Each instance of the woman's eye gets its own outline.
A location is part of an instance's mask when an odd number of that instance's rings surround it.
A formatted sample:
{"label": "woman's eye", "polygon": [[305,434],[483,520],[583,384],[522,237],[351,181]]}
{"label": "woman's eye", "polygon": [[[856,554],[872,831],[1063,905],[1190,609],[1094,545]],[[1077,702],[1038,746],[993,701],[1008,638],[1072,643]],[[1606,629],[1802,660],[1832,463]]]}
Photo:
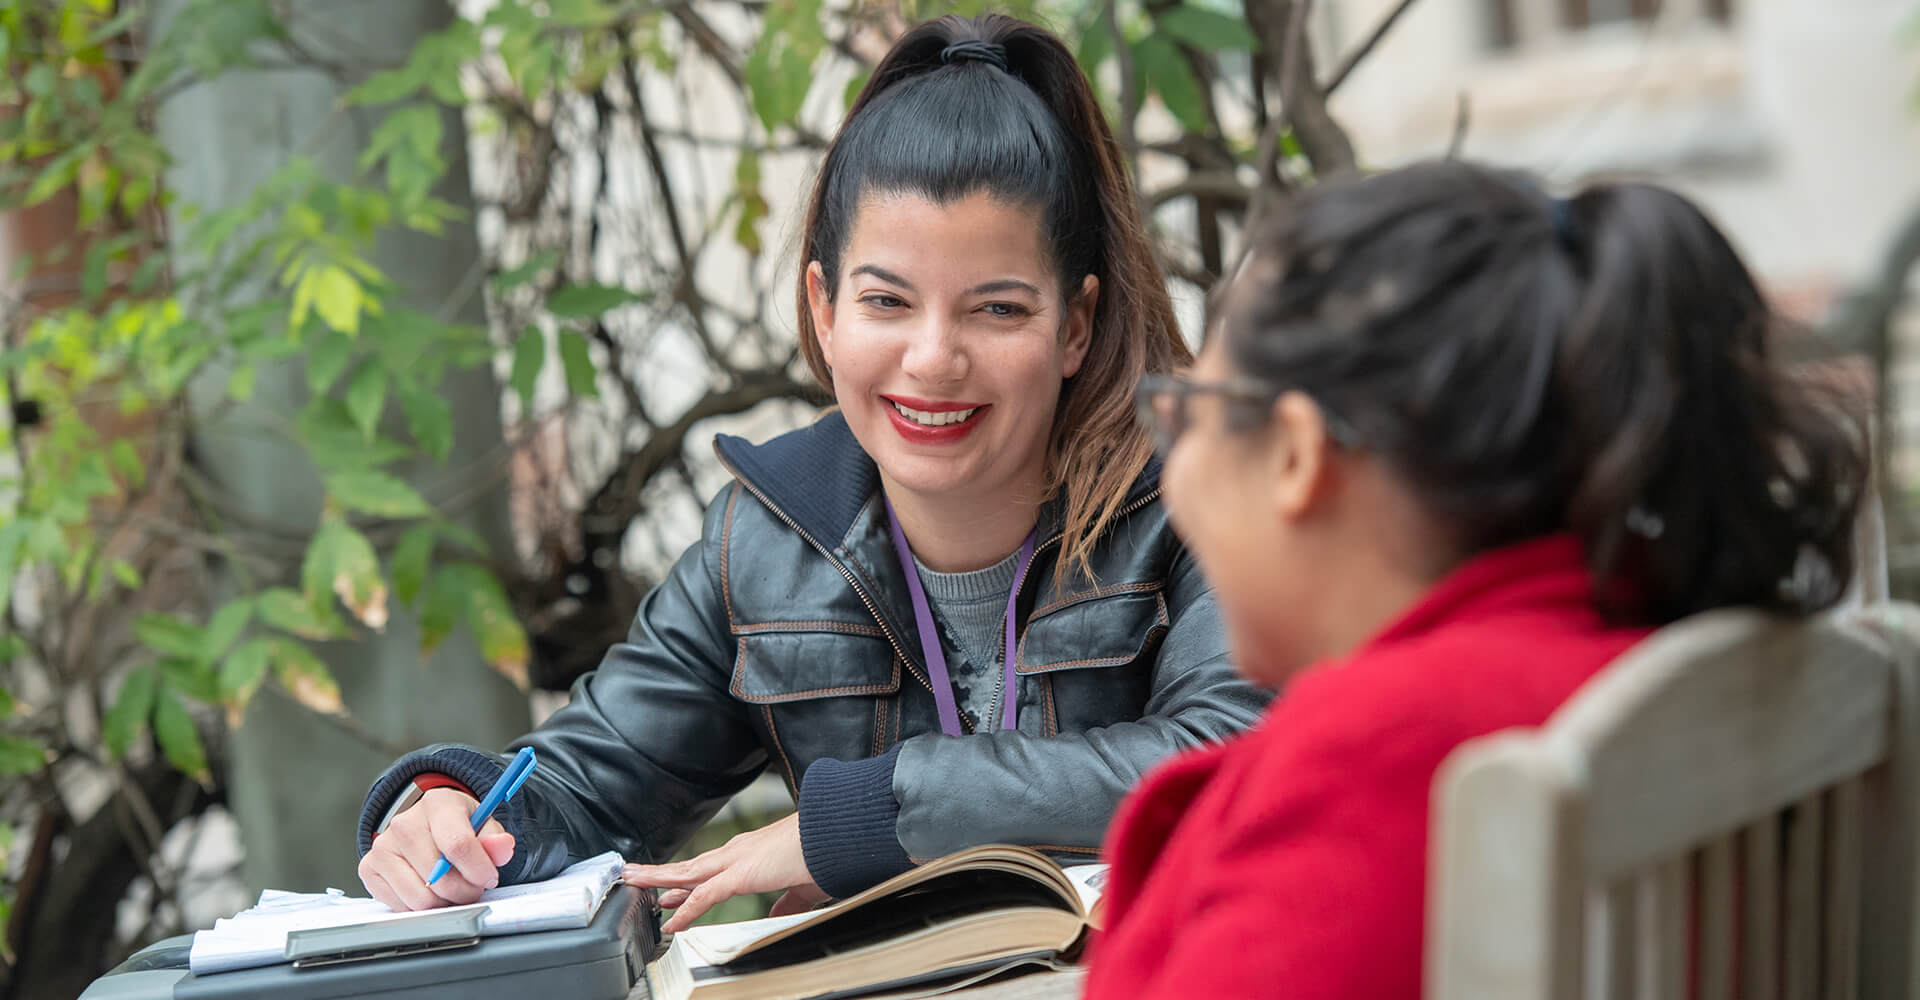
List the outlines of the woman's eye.
{"label": "woman's eye", "polygon": [[1030,312],[1024,307],[1014,303],[996,302],[990,303],[983,307],[990,315],[1001,318],[1014,318],[1026,316]]}
{"label": "woman's eye", "polygon": [[861,298],[861,303],[875,308],[886,309],[898,308],[905,304],[902,300],[894,296],[882,294],[871,294]]}

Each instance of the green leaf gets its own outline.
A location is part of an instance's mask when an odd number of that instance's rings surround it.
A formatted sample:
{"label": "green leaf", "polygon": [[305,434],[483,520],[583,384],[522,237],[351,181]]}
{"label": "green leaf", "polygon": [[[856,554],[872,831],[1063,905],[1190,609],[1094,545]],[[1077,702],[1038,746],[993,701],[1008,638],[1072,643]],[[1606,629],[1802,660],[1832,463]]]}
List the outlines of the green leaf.
{"label": "green leaf", "polygon": [[326,477],[328,493],[348,508],[379,517],[406,518],[427,516],[433,512],[432,507],[413,487],[393,475],[376,470],[354,470],[335,473]]}
{"label": "green leaf", "polygon": [[203,635],[203,642],[197,659],[204,662],[210,662],[222,656],[235,641],[254,616],[254,601],[249,598],[238,598],[229,602],[213,615]]}
{"label": "green leaf", "polygon": [[871,79],[871,69],[862,69],[850,79],[843,93],[842,109],[850,109]]}
{"label": "green leaf", "polygon": [[273,643],[272,657],[278,679],[296,701],[310,709],[325,714],[341,714],[345,711],[339,688],[325,664],[306,647],[297,642],[277,638]]}
{"label": "green leaf", "polygon": [[319,585],[331,590],[359,620],[375,630],[383,630],[387,620],[387,588],[372,546],[365,536],[342,520],[329,520],[323,524],[310,546],[302,573],[302,580],[310,597],[318,597]]}
{"label": "green leaf", "polygon": [[318,338],[307,361],[307,371],[310,390],[316,395],[324,394],[345,371],[350,363],[355,351],[355,341],[342,333],[327,333]]}
{"label": "green leaf", "polygon": [[1100,66],[1113,54],[1113,33],[1103,19],[1095,17],[1081,38],[1076,55],[1076,59],[1083,71],[1090,77],[1094,77]]}
{"label": "green leaf", "polygon": [[467,612],[468,602],[460,574],[451,567],[444,566],[434,573],[426,588],[421,613],[421,651],[423,656],[430,654],[446,640]]}
{"label": "green leaf", "polygon": [[450,404],[444,396],[428,388],[406,387],[399,394],[410,432],[422,449],[437,460],[444,461],[449,457],[454,431]]}
{"label": "green leaf", "polygon": [[209,784],[211,779],[201,738],[190,714],[179,698],[179,692],[167,687],[160,693],[153,719],[155,734],[162,750],[175,767],[192,779],[203,784]]}
{"label": "green leaf", "polygon": [[314,309],[329,327],[350,336],[357,335],[365,299],[362,284],[342,267],[327,265],[308,271],[301,279],[302,286],[312,281],[311,295]]}
{"label": "green leaf", "polygon": [[548,312],[557,318],[574,319],[595,318],[612,309],[650,299],[650,293],[597,284],[565,285],[552,293],[545,304]]}
{"label": "green leaf", "polygon": [[168,658],[159,663],[161,690],[166,690],[169,686],[192,698],[209,704],[216,703],[219,699],[217,672],[212,661],[199,661],[180,658]]}
{"label": "green leaf", "polygon": [[516,616],[501,584],[493,575],[477,565],[469,564],[468,612],[467,619],[479,646],[483,659],[525,691],[529,685],[528,673],[529,647],[527,636]]}
{"label": "green leaf", "polygon": [[410,63],[398,68],[376,72],[346,94],[343,99],[347,104],[372,105],[391,103],[409,97],[421,87],[420,67]]}
{"label": "green leaf", "polygon": [[130,441],[125,438],[116,438],[108,451],[113,469],[128,487],[138,490],[145,482],[144,466]]}
{"label": "green leaf", "polygon": [[1190,68],[1177,48],[1166,37],[1156,34],[1141,40],[1133,49],[1146,86],[1159,96],[1168,109],[1186,129],[1196,132],[1207,132],[1210,128],[1204,98]]}
{"label": "green leaf", "polygon": [[535,279],[540,273],[550,269],[557,265],[561,256],[558,250],[547,250],[536,254],[520,265],[497,275],[491,281],[496,291],[505,291],[525,285]]}
{"label": "green leaf", "polygon": [[104,720],[103,735],[109,751],[116,757],[124,756],[145,725],[152,712],[158,674],[154,666],[139,667],[128,674]]}
{"label": "green leaf", "polygon": [[509,383],[511,387],[521,398],[523,409],[530,412],[539,373],[544,364],[546,355],[546,341],[544,333],[537,327],[529,326],[522,332],[515,345],[512,369]]}
{"label": "green leaf", "polygon": [[1258,45],[1258,39],[1243,20],[1194,6],[1181,5],[1165,9],[1154,16],[1159,30],[1175,40],[1205,52],[1250,51]]}
{"label": "green leaf", "polygon": [[575,331],[561,331],[559,338],[560,353],[570,393],[576,397],[591,398],[597,396],[596,371],[589,352],[588,342],[585,336]]}
{"label": "green leaf", "polygon": [[472,553],[485,557],[491,549],[484,539],[471,529],[461,524],[449,521],[441,521],[436,524],[442,540],[467,549]]}
{"label": "green leaf", "polygon": [[386,402],[388,376],[385,367],[375,362],[369,362],[360,369],[349,384],[344,400],[349,418],[367,440],[371,440],[374,436]]}
{"label": "green leaf", "polygon": [[16,707],[14,696],[4,687],[0,687],[0,720],[12,715]]}
{"label": "green leaf", "polygon": [[129,589],[136,590],[140,588],[142,581],[142,577],[136,568],[124,560],[115,558],[111,563],[111,571],[115,578],[124,586]]}
{"label": "green leaf", "polygon": [[34,773],[47,765],[47,752],[44,746],[33,740],[0,734],[0,777],[15,777]]}
{"label": "green leaf", "polygon": [[330,606],[321,606],[297,592],[286,588],[272,588],[260,595],[258,608],[261,619],[268,625],[307,639],[322,640],[341,638],[348,634],[345,624],[332,610]]}
{"label": "green leaf", "polygon": [[480,648],[483,657],[499,671],[524,688],[527,684],[528,641],[499,581],[483,567],[466,561],[442,566],[433,573],[422,616],[423,652],[436,648],[460,621],[466,621]]}
{"label": "green leaf", "polygon": [[330,398],[319,398],[311,401],[295,423],[299,439],[323,472],[378,466],[411,455],[412,450],[388,438],[376,436],[370,443],[348,415],[342,401]]}
{"label": "green leaf", "polygon": [[426,580],[438,530],[431,524],[419,524],[408,530],[396,545],[392,559],[391,572],[395,595],[403,604],[412,606]]}
{"label": "green leaf", "polygon": [[221,668],[218,680],[219,691],[224,699],[243,704],[249,699],[263,680],[269,667],[274,640],[267,637],[256,637],[245,642],[226,658]]}
{"label": "green leaf", "polygon": [[794,121],[802,108],[813,77],[813,64],[827,43],[820,18],[822,6],[821,0],[776,0],[766,6],[763,28],[743,67],[752,107],[768,131]]}
{"label": "green leaf", "polygon": [[764,248],[757,224],[769,215],[769,206],[761,190],[761,171],[758,156],[749,150],[741,154],[736,166],[736,195],[740,200],[741,212],[735,231],[735,240],[749,255],[758,257]]}
{"label": "green leaf", "polygon": [[228,395],[237,402],[246,402],[252,399],[257,377],[257,366],[252,363],[241,363],[234,368],[229,377],[227,388]]}
{"label": "green leaf", "polygon": [[156,613],[146,613],[136,620],[134,627],[136,637],[147,647],[165,655],[186,658],[197,657],[206,639],[203,630],[181,619]]}

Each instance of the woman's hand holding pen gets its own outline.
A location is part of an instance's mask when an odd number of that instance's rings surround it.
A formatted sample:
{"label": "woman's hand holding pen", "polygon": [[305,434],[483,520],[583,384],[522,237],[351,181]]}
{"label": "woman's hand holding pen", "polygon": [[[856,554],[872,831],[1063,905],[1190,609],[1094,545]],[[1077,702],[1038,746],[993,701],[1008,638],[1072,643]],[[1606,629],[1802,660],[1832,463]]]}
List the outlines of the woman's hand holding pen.
{"label": "woman's hand holding pen", "polygon": [[[436,788],[426,792],[416,804],[397,815],[358,863],[359,875],[371,895],[395,910],[417,910],[475,902],[483,891],[498,885],[498,867],[512,859],[515,839],[495,820],[489,819],[476,835],[470,821],[478,802],[471,796],[454,788]],[[425,881],[443,854],[453,868],[430,886]]]}
{"label": "woman's hand holding pen", "polygon": [[771,909],[775,916],[807,910],[826,899],[826,894],[817,886],[807,868],[800,839],[797,813],[760,829],[739,834],[720,847],[685,861],[663,865],[626,865],[622,880],[637,887],[662,889],[660,906],[677,911],[662,927],[664,933],[678,933],[719,902],[736,895],[785,890]]}

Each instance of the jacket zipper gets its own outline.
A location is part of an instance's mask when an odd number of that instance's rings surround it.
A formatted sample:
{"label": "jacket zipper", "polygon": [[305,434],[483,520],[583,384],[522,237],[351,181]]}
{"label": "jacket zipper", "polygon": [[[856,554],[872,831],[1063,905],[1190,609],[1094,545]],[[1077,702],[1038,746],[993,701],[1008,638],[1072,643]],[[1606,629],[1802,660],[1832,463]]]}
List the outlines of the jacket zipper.
{"label": "jacket zipper", "polygon": [[[772,503],[769,497],[739,472],[731,462],[716,450],[716,456],[732,476],[778,518],[815,548],[846,580],[867,609],[895,652],[906,663],[914,663],[865,590],[841,561],[807,531],[799,526],[783,509]],[[1131,513],[1158,498],[1162,490],[1157,486],[1144,496],[1124,506],[1115,515],[1116,519]],[[1044,550],[1060,542],[1065,532],[1057,532],[1036,547],[1034,559]],[[1005,638],[1000,639],[1000,653],[1003,664],[1006,657]]]}
{"label": "jacket zipper", "polygon": [[758,488],[744,477],[724,455],[717,455],[727,471],[763,504],[769,510],[816,549],[823,557],[840,572],[859,597],[896,653],[906,664],[915,662],[906,654],[904,647],[879,613],[876,606],[851,572],[808,532],[802,528],[782,509],[776,505]]}
{"label": "jacket zipper", "polygon": [[[1004,707],[1001,702],[1007,693],[1003,685],[997,688],[987,718],[990,731],[998,729],[1004,712]],[[1159,497],[1161,489],[1157,486],[1135,501],[1124,506],[1114,515],[1116,519],[1134,512]],[[1065,532],[1057,532],[1036,548],[1033,560],[1037,561],[1041,551],[1062,541]],[[999,639],[999,659],[1004,665],[1011,654],[1006,648],[1006,640],[1003,630]],[[1030,564],[1029,572],[1021,582],[1023,593],[1027,580],[1031,579]],[[1014,695],[1017,701],[1017,691]]]}

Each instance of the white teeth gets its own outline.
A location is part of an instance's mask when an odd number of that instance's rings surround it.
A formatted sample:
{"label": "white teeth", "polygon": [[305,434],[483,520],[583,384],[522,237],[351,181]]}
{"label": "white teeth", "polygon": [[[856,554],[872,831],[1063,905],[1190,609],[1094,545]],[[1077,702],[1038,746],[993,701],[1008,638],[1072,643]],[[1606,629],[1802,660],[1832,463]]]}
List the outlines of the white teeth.
{"label": "white teeth", "polygon": [[977,407],[964,410],[934,413],[912,409],[889,400],[897,411],[914,422],[923,426],[936,427],[959,423],[967,419],[977,411]]}

